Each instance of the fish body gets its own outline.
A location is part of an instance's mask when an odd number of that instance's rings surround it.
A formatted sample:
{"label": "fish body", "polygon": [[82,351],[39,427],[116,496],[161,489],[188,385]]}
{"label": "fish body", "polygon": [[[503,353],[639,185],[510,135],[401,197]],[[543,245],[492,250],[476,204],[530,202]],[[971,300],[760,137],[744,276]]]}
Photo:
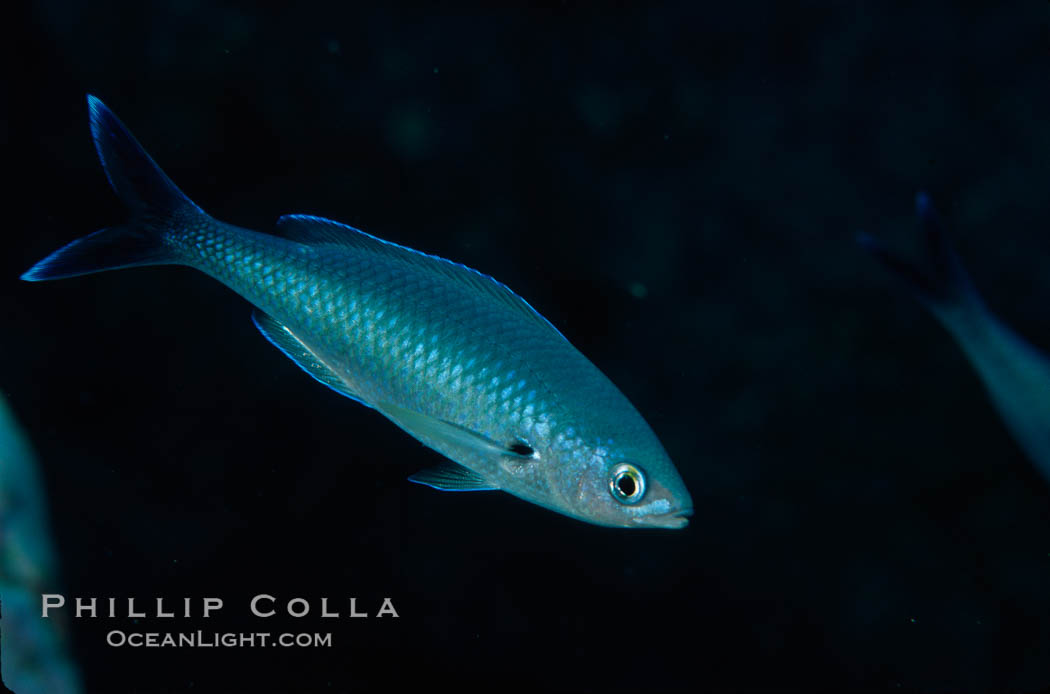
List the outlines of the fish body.
{"label": "fish body", "polygon": [[915,207],[925,230],[925,257],[916,263],[895,253],[870,236],[862,235],[859,240],[884,265],[908,284],[920,300],[956,340],[977,373],[1008,430],[1045,478],[1050,482],[1050,357],[1027,341],[998,319],[983,301],[949,240],[939,216],[926,195],[920,193]]}
{"label": "fish body", "polygon": [[315,379],[366,406],[374,408],[417,439],[455,462],[413,475],[412,480],[443,490],[498,489],[567,515],[604,526],[683,528],[692,509],[689,493],[659,440],[625,396],[542,316],[504,285],[470,268],[385,241],[337,222],[299,214],[280,218],[276,237],[213,220],[178,190],[119,121],[98,99],[88,96],[93,136],[110,183],[132,213],[129,224],[96,232],[53,253],[23,275],[26,280],[55,279],[120,267],[178,263],[198,269],[227,285],[257,307],[252,319],[267,338]]}
{"label": "fish body", "polygon": [[3,602],[2,629],[3,680],[4,692],[47,692],[53,694],[75,694],[82,691],[76,666],[69,656],[67,625],[58,620],[41,620],[38,613],[41,593],[53,589],[57,582],[58,565],[48,521],[47,502],[37,460],[13,413],[0,394],[0,596]]}

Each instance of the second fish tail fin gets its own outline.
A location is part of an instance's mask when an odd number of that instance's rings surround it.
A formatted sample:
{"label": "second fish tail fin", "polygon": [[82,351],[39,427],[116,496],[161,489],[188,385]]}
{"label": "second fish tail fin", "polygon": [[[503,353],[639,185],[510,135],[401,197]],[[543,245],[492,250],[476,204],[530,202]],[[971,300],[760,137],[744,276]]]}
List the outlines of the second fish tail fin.
{"label": "second fish tail fin", "polygon": [[109,183],[129,211],[130,218],[126,224],[104,229],[72,242],[40,261],[22,275],[22,280],[33,281],[58,279],[126,267],[179,263],[178,253],[167,240],[182,229],[191,228],[210,220],[207,214],[182,193],[153,160],[114,113],[93,95],[87,95],[92,136]]}
{"label": "second fish tail fin", "polygon": [[912,260],[897,252],[890,249],[875,237],[862,233],[857,235],[857,242],[869,252],[897,277],[901,278],[928,308],[942,318],[962,310],[980,307],[981,300],[966,270],[953,247],[940,217],[927,194],[920,192],[916,197],[916,210],[924,232],[924,247],[921,259]]}

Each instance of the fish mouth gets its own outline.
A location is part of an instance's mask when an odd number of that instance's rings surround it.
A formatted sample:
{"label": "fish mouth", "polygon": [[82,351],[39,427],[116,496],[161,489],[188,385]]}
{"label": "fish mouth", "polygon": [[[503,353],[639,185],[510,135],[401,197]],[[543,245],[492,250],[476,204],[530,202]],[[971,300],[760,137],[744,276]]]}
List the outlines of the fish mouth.
{"label": "fish mouth", "polygon": [[680,529],[686,527],[689,522],[689,517],[693,515],[693,508],[689,507],[670,512],[645,516],[635,519],[635,522],[648,527],[670,529]]}

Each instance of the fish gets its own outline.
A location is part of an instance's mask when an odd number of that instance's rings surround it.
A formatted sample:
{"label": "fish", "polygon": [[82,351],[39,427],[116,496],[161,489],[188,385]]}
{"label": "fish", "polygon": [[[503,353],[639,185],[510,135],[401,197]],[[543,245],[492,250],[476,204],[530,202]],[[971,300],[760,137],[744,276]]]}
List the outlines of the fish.
{"label": "fish", "polygon": [[894,275],[902,280],[919,300],[947,330],[961,348],[982,382],[987,394],[1009,432],[1044,478],[1050,483],[1050,356],[1027,341],[999,319],[986,305],[949,238],[942,220],[926,192],[916,195],[916,212],[924,232],[924,253],[921,259],[914,261],[890,249],[873,236],[861,232],[856,241]]}
{"label": "fish", "polygon": [[466,266],[381,239],[347,225],[316,216],[294,214],[279,217],[275,236],[214,220],[176,187],[119,119],[99,98],[87,95],[91,132],[106,178],[129,212],[128,221],[73,241],[32,266],[21,278],[28,281],[54,280],[119,268],[172,264],[193,267],[224,284],[253,304],[252,322],[269,342],[320,383],[376,411],[447,460],[410,476],[409,480],[442,491],[500,490],[544,508],[596,525],[623,528],[684,528],[693,511],[692,499],[679,473],[653,430],[621,391],[532,306],[499,281]]}
{"label": "fish", "polygon": [[5,398],[0,393],[0,595],[3,611],[0,627],[3,637],[0,652],[4,668],[0,692],[45,692],[49,694],[76,694],[83,691],[78,667],[70,655],[68,625],[65,619],[43,620],[38,617],[40,594],[60,586],[59,565],[48,517],[48,501],[37,457],[30,442]]}

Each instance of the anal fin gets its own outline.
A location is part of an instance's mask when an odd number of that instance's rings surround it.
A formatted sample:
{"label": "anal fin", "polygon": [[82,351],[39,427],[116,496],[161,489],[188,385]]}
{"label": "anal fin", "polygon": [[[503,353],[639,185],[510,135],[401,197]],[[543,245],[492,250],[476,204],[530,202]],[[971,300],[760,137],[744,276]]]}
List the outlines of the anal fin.
{"label": "anal fin", "polygon": [[302,370],[321,383],[347,397],[369,406],[358,394],[354,392],[348,383],[342,378],[308,345],[297,336],[290,329],[262,311],[256,310],[252,315],[253,322],[266,339],[299,366]]}

